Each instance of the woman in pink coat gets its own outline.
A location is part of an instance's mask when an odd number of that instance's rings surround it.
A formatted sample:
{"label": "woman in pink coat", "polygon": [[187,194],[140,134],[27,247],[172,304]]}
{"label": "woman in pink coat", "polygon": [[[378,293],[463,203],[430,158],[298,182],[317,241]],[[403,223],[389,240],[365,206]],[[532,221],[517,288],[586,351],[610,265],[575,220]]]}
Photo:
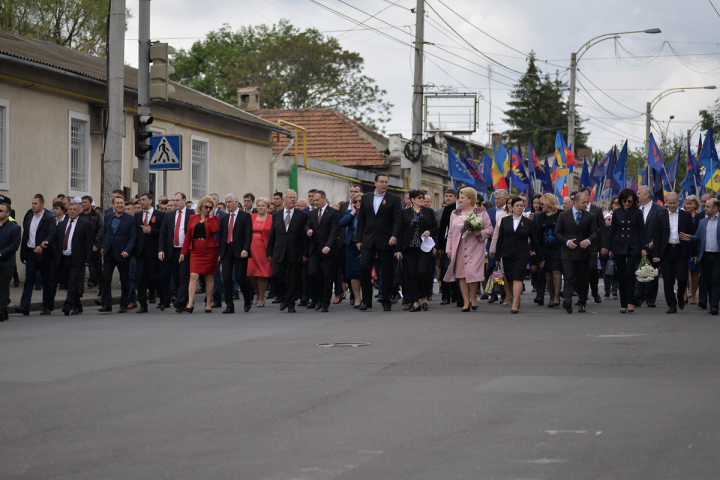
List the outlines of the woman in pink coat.
{"label": "woman in pink coat", "polygon": [[[450,282],[458,281],[464,303],[462,311],[477,310],[477,294],[479,282],[484,281],[484,269],[486,245],[486,240],[493,234],[493,228],[489,216],[479,208],[475,208],[477,197],[476,191],[472,188],[464,188],[459,191],[458,204],[460,208],[452,212],[449,224],[446,251],[451,261],[443,281]],[[476,213],[482,220],[484,230],[472,232],[463,238],[462,228],[466,219],[471,213]]]}

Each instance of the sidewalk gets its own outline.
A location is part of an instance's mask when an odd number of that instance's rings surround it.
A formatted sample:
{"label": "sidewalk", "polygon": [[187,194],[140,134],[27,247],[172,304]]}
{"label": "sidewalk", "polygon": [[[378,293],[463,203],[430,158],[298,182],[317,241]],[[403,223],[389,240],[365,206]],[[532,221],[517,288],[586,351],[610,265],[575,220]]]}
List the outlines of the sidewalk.
{"label": "sidewalk", "polygon": [[[19,306],[24,286],[23,281],[15,288],[11,279],[10,290],[10,302],[8,306],[10,314],[15,313],[14,307]],[[97,287],[89,288],[86,283],[83,297],[80,299],[84,308],[97,307],[95,300],[101,298],[97,296],[99,290]],[[42,310],[42,290],[34,290],[33,293],[30,306],[30,311],[38,311]],[[54,305],[54,309],[58,311],[62,309],[63,304],[67,295],[67,290],[57,290]],[[112,302],[114,306],[119,303],[121,292],[120,288],[112,288]]]}

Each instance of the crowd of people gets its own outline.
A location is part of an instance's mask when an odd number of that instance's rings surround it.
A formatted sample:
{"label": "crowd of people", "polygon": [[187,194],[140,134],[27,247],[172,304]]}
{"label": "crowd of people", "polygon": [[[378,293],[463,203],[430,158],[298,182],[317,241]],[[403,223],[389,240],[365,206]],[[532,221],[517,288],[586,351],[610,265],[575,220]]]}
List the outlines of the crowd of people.
{"label": "crowd of people", "polygon": [[587,300],[602,303],[598,281],[604,276],[604,299],[619,298],[620,313],[632,313],[637,306],[655,307],[660,277],[644,282],[636,281],[636,269],[645,255],[661,271],[668,314],[693,303],[717,316],[720,300],[720,202],[711,195],[687,197],[681,210],[676,193],[667,194],[664,207],[653,201],[649,187],[622,190],[606,211],[590,202],[590,189],[582,188],[558,202],[554,195],[513,195],[498,189],[487,203],[473,188],[446,189],[443,207],[434,212],[430,198],[421,190],[411,190],[403,197],[388,191],[388,175],[378,173],[374,190],[363,194],[360,185],[352,185],[348,199],[331,205],[324,191],[311,189],[306,199],[298,199],[296,191],[276,192],[271,200],[248,193],[242,196],[207,194],[194,204],[182,193],[156,199],[147,192],[128,202],[120,190],[113,191],[112,206],[104,212],[95,206],[92,197],[56,197],[48,211],[43,195],[37,194],[22,221],[15,220],[10,198],[0,196],[0,319],[7,320],[11,280],[18,286],[16,251],[25,267],[25,283],[16,312],[28,316],[33,290],[42,290],[42,315],[52,314],[57,290],[68,290],[62,309],[64,315],[80,315],[87,269],[89,287],[99,286],[99,312],[113,312],[112,281],[116,269],[120,280],[120,314],[136,308],[138,314],[148,312],[148,303],[157,303],[157,308],[194,313],[197,295],[205,292],[204,313],[225,305],[222,314],[235,314],[235,302],[242,295],[244,313],[272,301],[282,311],[295,312],[299,306],[326,312],[349,296],[350,305],[361,312],[372,309],[376,300],[386,312],[398,301],[410,312],[429,311],[434,281],[440,281],[441,305],[455,305],[463,312],[477,311],[479,299],[508,306],[514,315],[519,312],[526,279],[531,279],[535,305],[562,308],[569,313],[586,311]]}

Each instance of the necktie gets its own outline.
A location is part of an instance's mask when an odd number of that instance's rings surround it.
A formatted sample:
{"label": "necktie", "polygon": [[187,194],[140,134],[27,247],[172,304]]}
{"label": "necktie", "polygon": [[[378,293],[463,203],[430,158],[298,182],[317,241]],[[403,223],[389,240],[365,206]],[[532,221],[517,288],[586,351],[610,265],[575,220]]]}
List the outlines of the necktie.
{"label": "necktie", "polygon": [[319,209],[318,212],[318,225],[320,224],[323,210],[321,209]]}
{"label": "necktie", "polygon": [[232,234],[234,226],[234,219],[235,213],[231,213],[231,219],[230,219],[228,232],[227,243],[230,244],[232,240]]}
{"label": "necktie", "polygon": [[575,213],[575,217],[576,225],[579,225],[579,223],[581,216],[581,212],[579,211]]}
{"label": "necktie", "polygon": [[286,230],[288,229],[290,222],[290,211],[288,210],[286,210],[285,214],[285,218],[284,222]]}
{"label": "necktie", "polygon": [[148,226],[148,219],[149,213],[147,210],[145,213],[144,224],[144,226]]}
{"label": "necktie", "polygon": [[66,230],[63,242],[63,251],[67,250],[70,234],[72,230],[72,226],[73,220],[71,219]]}
{"label": "necktie", "polygon": [[182,216],[182,211],[178,211],[177,216],[174,235],[174,245],[176,246],[180,246],[180,228]]}

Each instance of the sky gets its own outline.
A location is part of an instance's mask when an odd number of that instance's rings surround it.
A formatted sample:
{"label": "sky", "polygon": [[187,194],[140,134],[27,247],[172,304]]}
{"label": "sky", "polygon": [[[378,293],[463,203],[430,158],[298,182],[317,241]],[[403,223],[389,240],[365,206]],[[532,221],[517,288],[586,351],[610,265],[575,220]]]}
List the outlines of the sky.
{"label": "sky", "polygon": [[[527,67],[527,53],[534,51],[541,70],[569,81],[570,55],[591,39],[604,34],[661,28],[662,34],[623,34],[618,42],[611,39],[592,46],[579,60],[576,101],[579,115],[586,119],[585,130],[590,132],[588,143],[593,149],[605,151],[628,140],[630,149],[644,146],[646,104],[667,89],[720,85],[720,40],[716,33],[720,28],[720,0],[689,0],[680,4],[667,0],[606,1],[602,2],[556,0],[534,1],[426,0],[425,41],[435,45],[425,45],[423,83],[479,95],[477,131],[470,138],[487,144],[490,132],[502,132],[510,128],[504,121],[510,91]],[[360,53],[365,60],[364,74],[374,79],[377,85],[388,92],[384,99],[393,104],[390,121],[384,125],[386,134],[399,133],[408,138],[411,134],[415,16],[410,9],[416,7],[416,0],[202,0],[151,0],[151,38],[185,50],[227,22],[233,29],[262,24],[273,24],[284,18],[300,29],[315,28],[338,39],[344,49]],[[653,133],[657,138],[659,130],[685,136],[688,129],[694,129],[693,143],[697,143],[699,110],[711,106],[720,95],[719,90],[693,89],[662,98],[653,109]],[[125,62],[137,67],[138,0],[127,0],[133,18],[129,20],[125,46]],[[487,79],[489,64],[493,72]],[[453,33],[444,22],[458,33]]]}

